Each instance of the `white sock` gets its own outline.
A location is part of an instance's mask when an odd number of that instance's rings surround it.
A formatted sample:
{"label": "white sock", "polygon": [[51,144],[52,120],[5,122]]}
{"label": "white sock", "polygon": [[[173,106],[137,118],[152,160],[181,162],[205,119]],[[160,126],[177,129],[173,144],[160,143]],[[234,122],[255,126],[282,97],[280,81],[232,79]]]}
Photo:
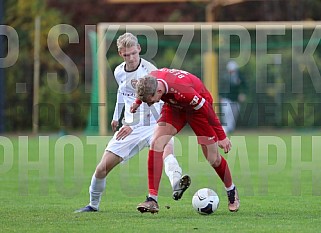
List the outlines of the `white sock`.
{"label": "white sock", "polygon": [[164,160],[165,172],[168,177],[172,187],[179,181],[182,175],[182,170],[177,160],[173,154],[169,154]]}
{"label": "white sock", "polygon": [[232,185],[229,187],[225,187],[226,192],[227,191],[230,191],[234,189],[235,186],[233,182]]}
{"label": "white sock", "polygon": [[105,189],[106,185],[106,178],[100,179],[95,177],[95,173],[92,177],[91,184],[89,188],[90,199],[90,203],[89,205],[95,209],[98,210],[102,194]]}
{"label": "white sock", "polygon": [[152,195],[150,194],[147,196],[153,198],[157,203],[158,200],[158,196]]}

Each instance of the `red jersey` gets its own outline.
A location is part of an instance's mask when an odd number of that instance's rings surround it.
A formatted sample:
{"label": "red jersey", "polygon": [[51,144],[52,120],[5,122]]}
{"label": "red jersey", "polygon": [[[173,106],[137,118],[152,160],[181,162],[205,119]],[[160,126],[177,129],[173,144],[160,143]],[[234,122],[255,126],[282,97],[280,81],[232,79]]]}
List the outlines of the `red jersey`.
{"label": "red jersey", "polygon": [[205,101],[212,104],[213,100],[211,95],[202,82],[199,78],[194,75],[182,70],[164,68],[151,72],[150,74],[155,77],[165,85],[166,90],[161,99],[173,107],[186,110],[198,110],[203,107]]}
{"label": "red jersey", "polygon": [[[160,122],[166,122],[172,124],[179,132],[188,122],[196,134],[199,138],[198,140],[200,144],[206,144],[215,142],[219,139],[222,140],[226,138],[225,133],[217,116],[216,115],[212,106],[213,100],[210,93],[199,78],[189,72],[175,69],[162,68],[151,72],[150,74],[165,85],[165,92],[160,99],[167,103],[163,106],[161,114]],[[205,141],[201,138],[205,135]],[[176,111],[172,111],[171,109],[176,109]],[[206,125],[209,127],[204,127]]]}

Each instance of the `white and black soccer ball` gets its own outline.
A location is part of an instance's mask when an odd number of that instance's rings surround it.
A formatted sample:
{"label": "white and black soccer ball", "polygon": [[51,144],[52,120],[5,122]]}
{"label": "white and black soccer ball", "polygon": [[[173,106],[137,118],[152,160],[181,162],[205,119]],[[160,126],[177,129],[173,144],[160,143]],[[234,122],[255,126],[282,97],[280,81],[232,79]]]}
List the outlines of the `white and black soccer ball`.
{"label": "white and black soccer ball", "polygon": [[203,189],[199,189],[194,195],[192,199],[192,205],[193,207],[198,213],[206,215],[214,213],[218,208],[219,206],[219,198],[216,192],[211,189],[207,188],[201,188]]}

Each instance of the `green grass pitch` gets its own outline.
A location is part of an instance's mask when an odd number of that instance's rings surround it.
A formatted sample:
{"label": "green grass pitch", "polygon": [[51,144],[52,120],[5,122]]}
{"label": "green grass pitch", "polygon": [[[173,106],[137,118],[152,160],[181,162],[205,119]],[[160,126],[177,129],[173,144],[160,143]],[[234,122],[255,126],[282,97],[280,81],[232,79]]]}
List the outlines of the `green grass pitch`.
{"label": "green grass pitch", "polygon": [[[275,131],[267,133],[251,133],[237,132],[230,136],[233,146],[232,151],[225,156],[229,163],[235,183],[240,191],[241,207],[238,213],[230,213],[227,208],[227,198],[221,181],[204,159],[194,136],[180,135],[175,139],[175,152],[184,172],[191,176],[192,184],[180,201],[171,200],[171,189],[167,176],[163,173],[159,196],[160,214],[141,214],[136,209],[136,205],[144,200],[147,193],[147,150],[143,150],[140,154],[113,170],[108,176],[106,191],[103,196],[99,212],[75,214],[73,211],[88,204],[88,188],[92,174],[110,137],[88,136],[65,136],[61,137],[47,136],[0,136],[0,195],[1,199],[0,214],[0,232],[185,232],[319,232],[321,221],[320,209],[321,199],[321,137],[319,132],[289,132]],[[192,196],[199,188],[208,187],[214,189],[220,197],[220,206],[214,214],[207,216],[200,215],[194,211],[191,205]]]}

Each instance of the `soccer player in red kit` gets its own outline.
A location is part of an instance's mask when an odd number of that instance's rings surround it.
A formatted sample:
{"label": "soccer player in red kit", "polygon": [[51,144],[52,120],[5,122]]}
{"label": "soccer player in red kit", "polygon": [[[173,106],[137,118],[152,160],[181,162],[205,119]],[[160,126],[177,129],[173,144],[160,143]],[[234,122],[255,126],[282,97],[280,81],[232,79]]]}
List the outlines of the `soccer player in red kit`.
{"label": "soccer player in red kit", "polygon": [[213,100],[211,95],[199,78],[186,71],[174,69],[163,68],[158,70],[153,71],[139,80],[136,85],[136,100],[132,105],[131,111],[135,112],[142,102],[146,102],[149,106],[161,100],[165,102],[162,108],[160,118],[154,132],[153,137],[148,156],[148,178],[149,194],[145,202],[138,204],[137,209],[141,212],[148,212],[155,213],[159,211],[157,200],[159,185],[162,173],[163,162],[162,157],[163,151],[166,143],[184,127],[188,123],[197,136],[198,142],[201,146],[203,153],[207,160],[214,169],[224,184],[228,198],[228,207],[231,212],[235,212],[239,210],[240,203],[237,190],[232,180],[232,177],[226,160],[218,153],[218,146],[223,149],[225,153],[229,152],[232,146],[230,141],[227,137],[215,112],[212,105]]}

